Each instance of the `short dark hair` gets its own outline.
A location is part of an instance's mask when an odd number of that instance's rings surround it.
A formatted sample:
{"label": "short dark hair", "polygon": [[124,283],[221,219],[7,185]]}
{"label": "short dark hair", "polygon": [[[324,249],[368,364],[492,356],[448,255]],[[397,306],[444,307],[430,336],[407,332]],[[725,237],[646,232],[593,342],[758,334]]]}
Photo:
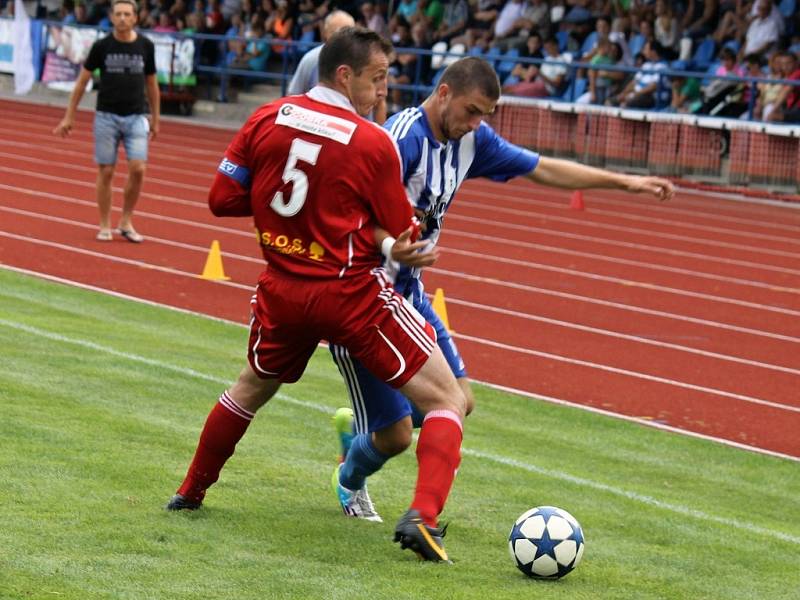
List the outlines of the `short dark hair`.
{"label": "short dark hair", "polygon": [[736,60],[736,54],[731,48],[726,46],[721,49],[719,53],[719,58],[722,60]]}
{"label": "short dark hair", "polygon": [[458,60],[447,67],[439,80],[439,86],[446,83],[456,97],[467,93],[476,88],[484,95],[491,100],[497,100],[500,95],[500,85],[496,72],[488,62],[478,57],[466,57]]}
{"label": "short dark hair", "polygon": [[138,5],[136,1],[137,0],[113,0],[112,3],[112,12],[115,5],[120,4],[128,4],[132,6],[133,10],[134,13],[138,13]]}
{"label": "short dark hair", "polygon": [[363,27],[356,26],[342,28],[329,38],[322,48],[319,58],[319,80],[331,83],[335,80],[336,69],[342,65],[347,65],[353,70],[355,74],[359,74],[370,61],[371,54],[376,51],[388,56],[393,50],[392,44],[375,32]]}

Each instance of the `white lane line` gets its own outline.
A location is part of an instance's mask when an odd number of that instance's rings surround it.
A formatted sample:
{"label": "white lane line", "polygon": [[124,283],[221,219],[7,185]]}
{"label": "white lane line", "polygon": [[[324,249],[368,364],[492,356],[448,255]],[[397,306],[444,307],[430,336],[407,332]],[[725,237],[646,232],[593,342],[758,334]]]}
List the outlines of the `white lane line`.
{"label": "white lane line", "polygon": [[[687,430],[657,422],[649,418],[635,417],[542,394],[479,380],[472,380],[473,382],[506,392],[515,394],[535,400],[566,406],[649,427],[730,446],[739,449],[789,460],[800,462],[800,456],[794,456],[722,438]],[[223,318],[130,295],[120,292],[48,274],[10,265],[0,265],[0,269],[11,271],[66,285],[83,289],[135,302],[225,323],[247,329],[246,323],[232,321]],[[327,348],[327,343],[323,342],[319,345]],[[20,298],[25,301],[31,298]]]}
{"label": "white lane line", "polygon": [[[587,279],[631,287],[635,287],[650,290],[692,298],[733,305],[794,316],[800,316],[800,311],[727,297],[708,294],[644,282],[595,274],[577,270],[551,266],[508,258],[488,256],[482,253],[455,249],[450,248],[449,252],[473,258],[491,260],[528,269],[536,269],[564,274],[573,277]],[[799,291],[791,288],[784,288],[776,291],[795,293]]]}
{"label": "white lane line", "polygon": [[[710,262],[789,274],[797,274],[797,270],[778,266],[774,266],[767,262],[755,262],[731,258],[710,256],[705,254],[691,252],[660,246],[621,241],[613,239],[553,230],[546,228],[516,225],[498,222],[493,224],[500,228],[511,229],[528,233],[533,237],[537,235],[555,237],[589,243],[593,245],[607,245],[622,248],[648,252],[653,254],[654,259],[657,259],[659,254],[688,258],[698,261],[702,264]],[[448,220],[459,220],[477,224],[483,232],[488,225],[485,219],[463,216],[456,212],[448,214]],[[454,230],[450,228],[443,231],[443,236]]]}
{"label": "white lane line", "polygon": [[[620,219],[627,219],[647,224],[662,225],[684,229],[689,229],[717,234],[744,237],[750,244],[755,240],[761,240],[778,242],[784,244],[800,244],[800,240],[795,237],[788,237],[766,234],[758,234],[751,231],[730,229],[724,228],[643,216],[617,213],[611,211],[591,210],[591,216],[602,215]],[[570,223],[615,228],[625,226],[573,218],[549,215],[542,215],[549,220]],[[500,213],[531,218],[537,216],[537,213],[527,210],[514,209],[494,205],[491,209],[493,215]],[[486,206],[481,203],[467,200],[463,201],[459,200],[459,206],[482,210],[487,210]],[[641,231],[641,229],[633,229],[630,231]]]}
{"label": "white lane line", "polygon": [[428,267],[428,271],[451,277],[515,289],[522,291],[551,296],[610,307],[622,310],[672,319],[754,335],[796,343],[800,342],[800,338],[781,334],[727,324],[648,308],[630,305],[562,292],[511,282],[448,270],[436,267]]}
{"label": "white lane line", "polygon": [[[494,341],[467,335],[455,333],[454,337],[501,349],[591,368],[621,375],[726,397],[737,400],[758,404],[792,412],[800,412],[800,408],[776,403],[752,397],[695,385],[591,362],[509,345]],[[144,268],[148,268],[186,277],[197,279],[198,275],[174,269],[150,264],[139,261],[117,257],[110,257],[104,254],[53,242],[32,239],[0,231],[0,237],[7,237],[23,241],[30,241],[51,247]],[[252,286],[248,286],[229,281],[214,281],[214,283],[242,289],[252,290]]]}
{"label": "white lane line", "polygon": [[[41,175],[49,180],[56,181],[62,181],[76,185],[82,185],[91,180],[91,187],[95,188],[94,179],[98,168],[86,167],[67,162],[61,163],[51,160],[46,160],[22,156],[8,152],[0,152],[0,158],[11,158],[15,164],[40,165],[51,167],[63,167],[72,171],[76,171],[92,176],[84,178],[80,176],[65,178],[54,175]],[[160,179],[152,175],[153,170],[159,169],[157,165],[148,165],[145,180],[149,183],[200,192],[207,195],[213,171],[208,174],[209,185],[195,185],[191,183],[184,183],[178,182],[173,179]],[[4,168],[0,169],[6,172],[27,174],[32,172],[13,168]],[[120,180],[125,180],[125,173],[117,169],[114,173],[114,177]],[[166,171],[173,172],[172,168]]]}
{"label": "white lane line", "polygon": [[[49,247],[109,261],[133,266],[144,269],[164,272],[169,274],[176,275],[193,279],[200,279],[196,273],[191,273],[168,267],[131,259],[109,255],[105,253],[97,252],[55,242],[15,234],[3,231],[0,231],[0,237],[4,237],[21,241]],[[253,285],[245,285],[231,281],[219,280],[215,280],[208,283],[253,291]]]}
{"label": "white lane line", "polygon": [[[651,239],[661,238],[718,248],[732,249],[752,253],[785,258],[800,259],[800,252],[790,252],[754,247],[744,247],[740,244],[736,244],[668,234],[640,229],[619,227],[601,226],[606,229],[616,230],[626,233],[638,234]],[[447,216],[448,221],[454,218],[466,221],[480,223],[484,229],[488,226],[495,226],[506,229],[510,229],[527,232],[534,232],[555,235],[560,234],[550,228],[543,228],[502,221],[487,221],[485,217],[473,217],[461,214],[456,209],[455,212],[449,212]],[[569,233],[562,237],[569,237],[575,239],[587,239],[602,241],[608,239],[585,235]],[[600,226],[597,222],[578,222],[567,219],[565,221],[572,225],[580,224],[592,226]],[[643,246],[651,250],[662,250],[657,245]],[[551,219],[548,215],[545,220],[560,220],[558,219]]]}
{"label": "white lane line", "polygon": [[[771,285],[763,283],[751,281],[704,272],[639,261],[630,260],[617,257],[604,255],[597,252],[586,252],[567,248],[481,234],[450,227],[443,230],[442,235],[445,241],[450,235],[468,238],[470,240],[478,240],[518,247],[592,259],[595,260],[665,271],[671,273],[684,274],[746,285],[750,284]],[[712,262],[746,268],[761,271],[766,271],[795,276],[800,276],[800,269],[792,269],[738,260],[717,258],[685,251],[664,252],[662,248],[628,243],[623,243],[625,248],[642,250],[653,254],[653,258],[657,259],[659,254],[666,254],[689,258],[702,264]],[[601,238],[594,238],[594,242],[609,245],[619,245],[612,242],[606,242]]]}
{"label": "white lane line", "polygon": [[[716,359],[800,375],[800,370],[738,357],[711,352],[689,347],[651,339],[548,318],[473,302],[449,296],[447,302],[484,311],[507,315],[512,317],[541,322],[563,327],[664,348],[700,355]],[[95,226],[81,222],[43,215],[18,209],[10,209],[0,206],[0,211],[6,210],[15,214],[37,217],[43,217],[47,220],[87,229],[94,230]],[[148,242],[158,243],[200,253],[207,253],[207,248],[160,238],[148,236]],[[248,256],[227,252],[222,252],[223,256],[241,261],[259,265],[263,264],[263,258]]]}
{"label": "white lane line", "polygon": [[800,406],[794,406],[782,404],[750,396],[682,382],[674,380],[632,371],[559,355],[520,347],[455,332],[451,335],[458,339],[517,353],[535,356],[546,359],[580,366],[645,380],[698,392],[710,394],[790,412],[800,413]]}
{"label": "white lane line", "polygon": [[[155,142],[148,153],[154,157],[174,158],[176,160],[192,158],[196,159],[204,156],[212,159],[221,160],[221,155],[224,151],[224,144],[220,144],[220,151],[192,147],[192,144],[168,144]],[[84,146],[90,152],[93,145],[91,138],[80,134],[62,142],[65,147]],[[55,143],[52,134],[38,134],[25,132],[25,140],[37,140],[49,147]],[[18,130],[0,127],[0,134],[7,138],[21,134]],[[88,126],[89,136],[91,136],[91,125]],[[186,155],[195,155],[190,157]]]}
{"label": "white lane line", "polygon": [[501,314],[521,319],[545,323],[562,327],[653,346],[702,356],[714,359],[741,364],[764,369],[777,371],[800,376],[800,369],[777,365],[699,349],[637,336],[578,324],[511,310],[463,300],[448,295],[446,303],[464,306],[478,310]]}
{"label": "white lane line", "polygon": [[[234,228],[210,224],[193,220],[176,218],[137,209],[136,214],[137,218],[144,217],[159,221],[218,232],[237,236],[241,236],[251,238],[255,237],[252,231],[247,232]],[[69,196],[10,186],[4,184],[0,184],[0,189],[5,189],[32,196],[46,198],[66,203],[89,207],[96,207],[96,203],[92,201],[77,199]],[[112,207],[113,212],[119,212],[122,210],[118,207]]]}
{"label": "white lane line", "polygon": [[[627,311],[695,323],[701,325],[784,341],[800,343],[800,338],[718,322],[672,313],[583,296],[499,280],[471,275],[466,273],[450,271],[430,266],[429,271],[462,279],[512,288],[527,292],[552,296],[564,299],[601,305]],[[193,226],[229,234],[250,237],[252,234],[229,228],[156,215],[145,211],[137,211],[137,217],[148,217],[188,226]],[[94,207],[96,203],[63,197],[48,193],[22,190],[29,194],[49,197],[54,196],[65,202]],[[254,259],[223,251],[223,255],[253,263]],[[19,238],[37,244],[40,238],[23,237]],[[20,209],[15,209],[0,206],[0,210],[5,210],[19,213]],[[148,239],[169,244],[168,241],[148,236]],[[178,242],[171,245],[182,247]],[[8,186],[0,185],[0,190]],[[81,224],[82,227],[90,227],[85,224]],[[112,210],[119,211],[115,206]]]}
{"label": "white lane line", "polygon": [[[550,469],[501,455],[462,447],[463,454],[479,459],[520,469],[550,478],[554,478],[571,484],[622,497],[628,500],[678,514],[740,530],[746,533],[756,533],[763,536],[800,545],[800,536],[791,535],[783,531],[777,531],[738,519],[731,519],[707,513],[696,509],[659,500],[653,497],[554,469]],[[231,380],[189,368],[123,351],[85,339],[70,337],[24,324],[0,318],[0,326],[52,341],[76,346],[152,367],[183,376],[208,382],[223,386],[230,386]],[[280,400],[329,415],[334,413],[333,408],[307,401],[301,401],[280,391],[276,397]]]}
{"label": "white lane line", "polygon": [[[764,221],[756,221],[747,218],[693,211],[679,208],[666,204],[625,204],[624,202],[607,198],[597,198],[588,210],[593,215],[600,215],[649,223],[653,223],[719,232],[751,235],[750,231],[754,226],[800,234],[800,226]],[[543,194],[543,190],[531,189],[528,195],[516,196],[503,193],[500,200],[513,204],[528,207],[539,207],[551,210],[564,208],[571,192],[567,190],[560,191],[564,202],[558,203],[537,199]],[[497,198],[497,194],[475,189],[471,186],[462,188],[464,192],[459,193],[458,205],[473,205],[477,208],[493,211],[497,204],[491,201]],[[688,222],[676,216],[675,219],[665,219],[650,215],[633,213],[631,209],[640,209],[668,215],[682,215],[697,219],[722,222],[745,226],[745,230],[739,229],[733,230]],[[796,237],[773,236],[776,240],[800,243]],[[461,194],[476,197],[480,200],[465,200]],[[608,210],[600,207],[609,205],[620,210]],[[769,234],[758,234],[769,239],[774,238]],[[785,202],[778,206],[788,207]],[[485,198],[489,203],[481,202]],[[557,195],[560,190],[553,190]],[[552,194],[551,190],[546,192]]]}

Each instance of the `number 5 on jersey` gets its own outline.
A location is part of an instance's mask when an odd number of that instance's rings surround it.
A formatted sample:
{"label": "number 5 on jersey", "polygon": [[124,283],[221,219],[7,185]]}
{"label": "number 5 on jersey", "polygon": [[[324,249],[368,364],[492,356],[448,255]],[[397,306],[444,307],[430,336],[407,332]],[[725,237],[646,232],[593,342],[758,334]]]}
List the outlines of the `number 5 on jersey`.
{"label": "number 5 on jersey", "polygon": [[296,215],[302,208],[305,202],[308,190],[308,179],[305,173],[296,167],[298,160],[308,163],[312,166],[316,164],[321,147],[321,145],[308,142],[295,137],[292,143],[287,161],[282,176],[284,184],[292,183],[292,191],[288,203],[284,201],[284,194],[280,191],[276,192],[269,206],[282,217],[290,217]]}

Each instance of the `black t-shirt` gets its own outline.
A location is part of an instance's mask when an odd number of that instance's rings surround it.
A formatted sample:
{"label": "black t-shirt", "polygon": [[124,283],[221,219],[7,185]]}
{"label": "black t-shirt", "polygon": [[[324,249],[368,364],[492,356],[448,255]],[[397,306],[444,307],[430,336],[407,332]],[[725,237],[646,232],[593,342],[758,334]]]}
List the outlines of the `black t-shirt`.
{"label": "black t-shirt", "polygon": [[94,43],[84,64],[84,68],[91,71],[99,68],[101,72],[100,85],[97,100],[97,110],[123,116],[147,113],[145,93],[145,76],[156,74],[154,43],[146,37],[139,34],[133,42],[121,42],[110,34]]}

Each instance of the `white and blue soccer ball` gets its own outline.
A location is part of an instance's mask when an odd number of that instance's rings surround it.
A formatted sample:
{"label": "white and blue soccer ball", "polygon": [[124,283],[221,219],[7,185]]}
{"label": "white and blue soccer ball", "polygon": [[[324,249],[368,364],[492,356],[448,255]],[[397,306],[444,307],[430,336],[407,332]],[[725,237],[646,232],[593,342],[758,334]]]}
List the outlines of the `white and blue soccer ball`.
{"label": "white and blue soccer ball", "polygon": [[509,550],[516,567],[530,577],[541,579],[558,579],[572,571],[581,561],[585,547],[584,536],[580,524],[570,513],[560,508],[548,506],[540,506],[526,511],[516,520],[509,536]]}

